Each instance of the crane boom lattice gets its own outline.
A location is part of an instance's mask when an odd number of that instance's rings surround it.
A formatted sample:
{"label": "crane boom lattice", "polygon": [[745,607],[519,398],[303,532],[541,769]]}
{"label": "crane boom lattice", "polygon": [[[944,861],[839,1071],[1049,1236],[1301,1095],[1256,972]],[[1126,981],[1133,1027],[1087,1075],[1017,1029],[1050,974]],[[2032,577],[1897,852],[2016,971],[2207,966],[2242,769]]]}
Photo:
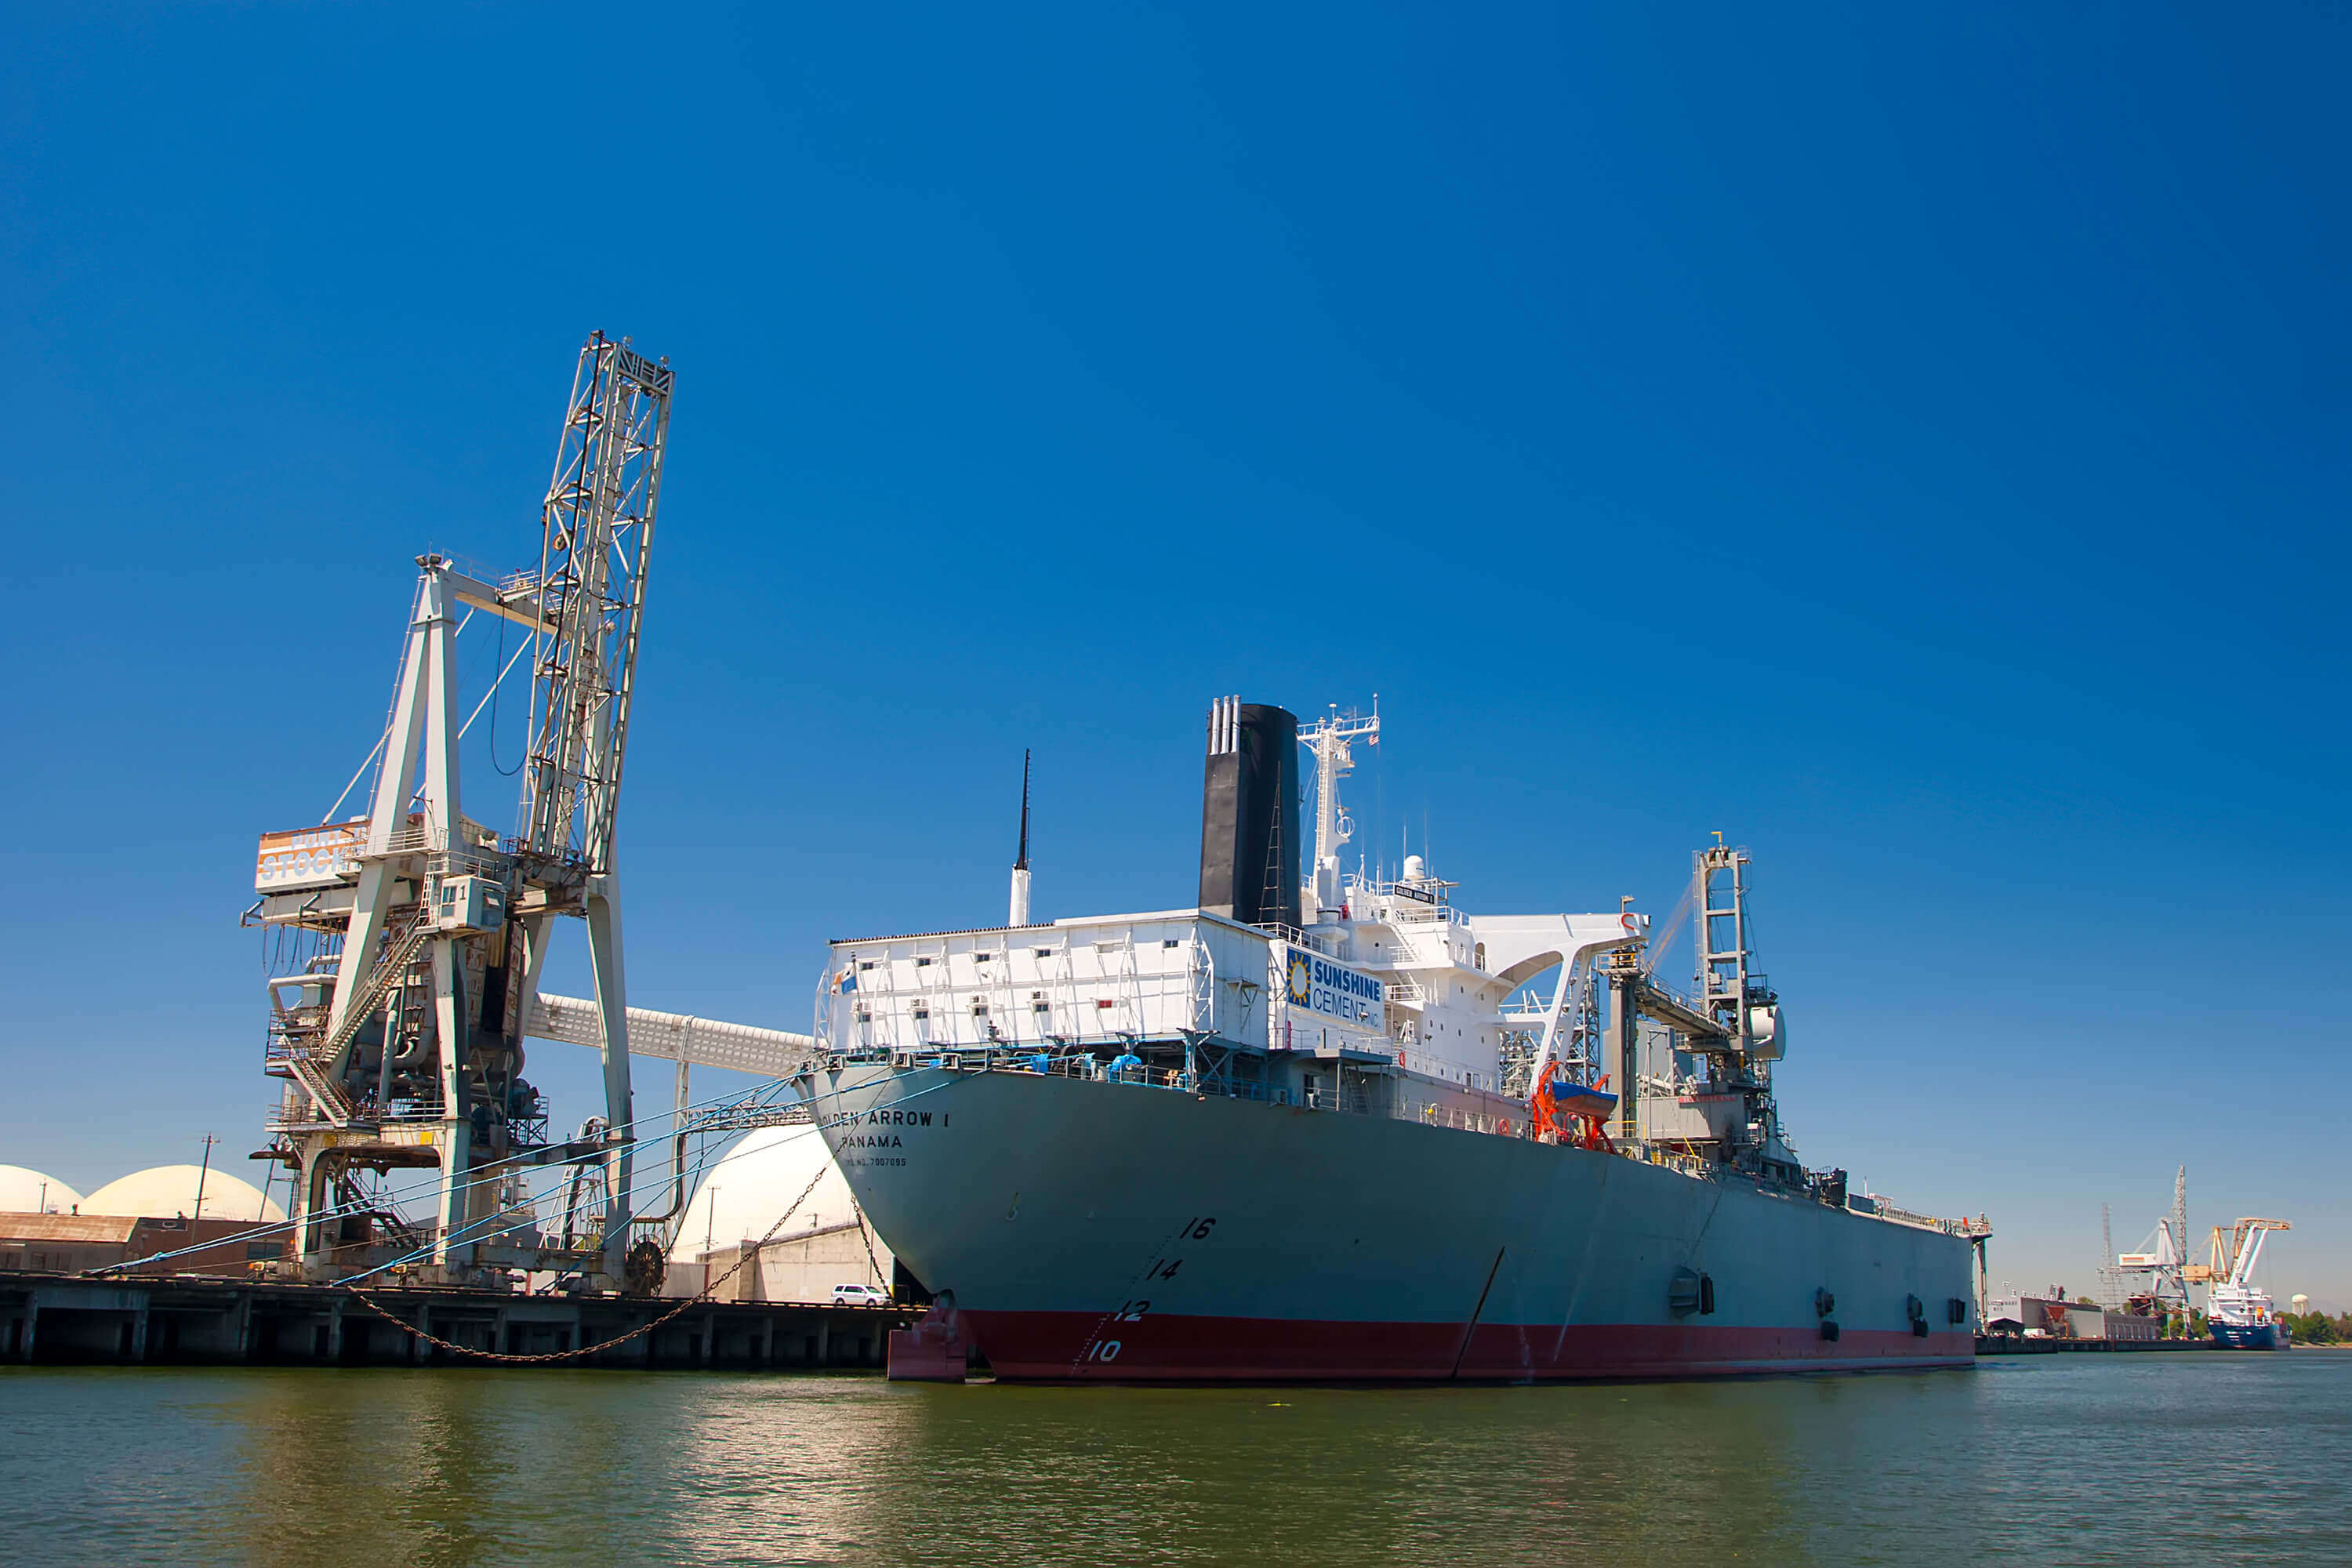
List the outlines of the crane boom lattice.
{"label": "crane boom lattice", "polygon": [[506,584],[511,595],[535,595],[548,626],[536,656],[525,855],[543,866],[570,868],[587,877],[611,871],[615,816],[673,384],[673,372],[598,332],[583,345],[543,514],[541,559],[537,575]]}

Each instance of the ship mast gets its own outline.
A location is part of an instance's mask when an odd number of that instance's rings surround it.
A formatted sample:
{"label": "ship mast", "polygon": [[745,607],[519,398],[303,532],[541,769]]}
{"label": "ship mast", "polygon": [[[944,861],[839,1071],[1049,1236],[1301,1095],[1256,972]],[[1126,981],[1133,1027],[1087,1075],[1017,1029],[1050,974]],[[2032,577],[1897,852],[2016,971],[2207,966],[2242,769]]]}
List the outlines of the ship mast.
{"label": "ship mast", "polygon": [[1350,742],[1359,739],[1377,747],[1380,731],[1377,692],[1369,718],[1351,709],[1342,712],[1334,703],[1327,716],[1299,729],[1298,739],[1316,759],[1317,816],[1312,879],[1301,902],[1320,919],[1341,909],[1339,851],[1352,837],[1355,825],[1339,807],[1338,780],[1354,766]]}
{"label": "ship mast", "polygon": [[1029,831],[1031,752],[1024,748],[1024,771],[1018,847],[1011,876],[1008,926],[1018,928],[1030,924],[1030,898]]}

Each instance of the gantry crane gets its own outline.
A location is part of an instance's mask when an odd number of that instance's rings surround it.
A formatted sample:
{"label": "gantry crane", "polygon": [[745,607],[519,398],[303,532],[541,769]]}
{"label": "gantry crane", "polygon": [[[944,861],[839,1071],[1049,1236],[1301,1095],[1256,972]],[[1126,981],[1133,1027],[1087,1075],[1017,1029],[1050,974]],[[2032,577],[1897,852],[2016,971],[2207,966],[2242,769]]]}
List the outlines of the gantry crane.
{"label": "gantry crane", "polygon": [[2160,1219],[2147,1244],[2140,1250],[2113,1255],[2115,1277],[2126,1283],[2128,1310],[2164,1319],[2168,1332],[2187,1333],[2190,1306],[2188,1286],[2191,1280],[2208,1280],[2210,1269],[2186,1263],[2186,1165],[2177,1172],[2172,1214]]}
{"label": "gantry crane", "polygon": [[[674,376],[668,367],[597,332],[582,347],[542,518],[539,565],[491,584],[437,554],[422,555],[400,674],[366,816],[261,839],[253,918],[294,938],[292,963],[270,979],[269,1071],[290,1080],[273,1121],[272,1154],[294,1170],[294,1219],[302,1276],[332,1279],[381,1251],[363,1216],[330,1199],[355,1171],[437,1170],[428,1271],[454,1280],[494,1267],[558,1268],[619,1281],[628,1230],[634,1120],[614,832]],[[456,635],[476,615],[520,628],[533,667],[520,833],[502,837],[461,810]],[[604,1055],[604,1117],[573,1142],[550,1145],[542,1100],[520,1075],[524,1035],[548,1032],[539,989],[556,917],[580,916],[588,928],[596,1041]],[[601,1169],[603,1226],[586,1245],[550,1247],[524,1223],[526,1167],[562,1160]]]}

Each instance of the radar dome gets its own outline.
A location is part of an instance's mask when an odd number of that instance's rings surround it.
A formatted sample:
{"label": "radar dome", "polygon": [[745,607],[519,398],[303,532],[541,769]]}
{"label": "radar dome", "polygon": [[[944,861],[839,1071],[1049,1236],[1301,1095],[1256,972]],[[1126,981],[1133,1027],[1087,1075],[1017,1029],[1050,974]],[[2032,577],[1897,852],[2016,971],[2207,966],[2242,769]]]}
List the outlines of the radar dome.
{"label": "radar dome", "polygon": [[84,1202],[81,1194],[66,1184],[39,1171],[9,1164],[0,1164],[0,1212],[26,1214],[43,1213],[68,1214]]}
{"label": "radar dome", "polygon": [[174,1164],[142,1170],[109,1183],[82,1200],[81,1213],[126,1217],[158,1217],[195,1215],[199,1181],[203,1191],[203,1217],[244,1220],[284,1220],[284,1210],[247,1182],[221,1170],[202,1171],[196,1164]]}
{"label": "radar dome", "polygon": [[1409,855],[1404,858],[1402,875],[1405,881],[1419,881],[1426,879],[1426,865],[1423,857],[1417,855]]}
{"label": "radar dome", "polygon": [[[780,1239],[855,1221],[856,1209],[850,1191],[814,1126],[803,1124],[755,1129],[707,1167],[703,1180],[679,1219],[673,1253],[681,1258],[698,1258],[709,1251],[761,1239],[790,1207],[792,1215],[776,1236]],[[793,1206],[805,1189],[808,1197]]]}

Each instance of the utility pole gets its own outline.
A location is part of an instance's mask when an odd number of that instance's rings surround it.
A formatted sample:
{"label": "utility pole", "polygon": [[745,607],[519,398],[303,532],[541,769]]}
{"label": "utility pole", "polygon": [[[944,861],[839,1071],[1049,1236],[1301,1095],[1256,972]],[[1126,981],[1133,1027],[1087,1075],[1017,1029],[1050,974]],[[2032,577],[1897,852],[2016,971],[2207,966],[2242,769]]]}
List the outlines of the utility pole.
{"label": "utility pole", "polygon": [[198,1185],[194,1200],[194,1211],[191,1221],[200,1220],[205,1190],[208,1175],[210,1151],[219,1140],[214,1135],[208,1133],[203,1138],[204,1150]]}

